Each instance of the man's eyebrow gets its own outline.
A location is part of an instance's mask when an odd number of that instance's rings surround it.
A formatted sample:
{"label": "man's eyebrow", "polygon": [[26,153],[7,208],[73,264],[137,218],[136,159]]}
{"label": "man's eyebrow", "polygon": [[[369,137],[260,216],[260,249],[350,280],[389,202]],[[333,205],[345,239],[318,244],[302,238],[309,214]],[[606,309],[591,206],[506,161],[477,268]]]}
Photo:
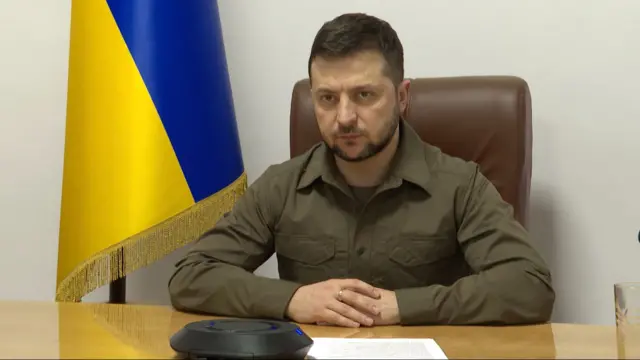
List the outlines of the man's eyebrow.
{"label": "man's eyebrow", "polygon": [[[349,91],[358,91],[378,88],[377,84],[371,83],[363,83],[365,84],[360,84],[349,88]],[[322,86],[317,87],[314,91],[319,93],[324,92],[335,92],[334,90],[328,87]]]}
{"label": "man's eyebrow", "polygon": [[376,89],[378,86],[372,83],[368,83],[364,84],[358,85],[352,88],[352,90],[361,90]]}
{"label": "man's eyebrow", "polygon": [[327,87],[319,86],[319,87],[313,90],[313,91],[318,93],[325,92],[330,92],[334,91]]}

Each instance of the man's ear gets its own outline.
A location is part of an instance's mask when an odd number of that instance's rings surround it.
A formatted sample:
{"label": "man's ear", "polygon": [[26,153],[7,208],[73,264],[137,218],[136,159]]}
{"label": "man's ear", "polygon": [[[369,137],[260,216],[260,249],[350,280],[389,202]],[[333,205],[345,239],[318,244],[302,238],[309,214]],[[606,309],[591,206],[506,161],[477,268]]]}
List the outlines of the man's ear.
{"label": "man's ear", "polygon": [[407,107],[409,102],[410,90],[410,81],[409,79],[405,79],[399,84],[397,88],[398,94],[398,99],[401,113],[404,113]]}

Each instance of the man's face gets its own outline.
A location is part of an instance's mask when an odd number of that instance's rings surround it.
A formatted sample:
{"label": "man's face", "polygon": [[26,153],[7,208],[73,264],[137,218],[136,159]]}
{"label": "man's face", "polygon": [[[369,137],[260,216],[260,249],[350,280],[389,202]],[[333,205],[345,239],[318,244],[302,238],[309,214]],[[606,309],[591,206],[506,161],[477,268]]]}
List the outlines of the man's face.
{"label": "man's face", "polygon": [[318,56],[311,65],[312,93],[314,108],[320,131],[327,146],[339,157],[347,161],[360,161],[370,158],[384,149],[392,139],[398,125],[399,117],[406,107],[408,95],[408,81],[403,82],[397,89],[385,72],[385,59],[380,53],[373,51],[362,51],[348,57],[339,59],[324,59]]}

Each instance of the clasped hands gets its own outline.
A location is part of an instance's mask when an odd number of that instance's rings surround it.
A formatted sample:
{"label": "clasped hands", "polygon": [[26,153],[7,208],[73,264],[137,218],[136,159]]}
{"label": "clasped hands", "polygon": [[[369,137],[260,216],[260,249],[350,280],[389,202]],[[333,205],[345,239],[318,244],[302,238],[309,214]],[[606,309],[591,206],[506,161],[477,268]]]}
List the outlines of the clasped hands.
{"label": "clasped hands", "polygon": [[396,296],[393,291],[377,288],[357,279],[333,279],[300,287],[294,294],[287,308],[286,313],[287,317],[298,323],[307,323],[324,324],[348,327],[352,327],[399,324],[400,318]]}

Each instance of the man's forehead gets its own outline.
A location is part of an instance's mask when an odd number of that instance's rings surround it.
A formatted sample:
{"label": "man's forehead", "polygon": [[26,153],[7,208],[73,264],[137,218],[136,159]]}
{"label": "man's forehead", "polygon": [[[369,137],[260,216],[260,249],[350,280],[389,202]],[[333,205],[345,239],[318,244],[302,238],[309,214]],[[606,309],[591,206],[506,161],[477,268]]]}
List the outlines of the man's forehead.
{"label": "man's forehead", "polygon": [[385,66],[384,59],[379,54],[373,53],[361,53],[343,58],[327,58],[317,57],[313,62],[311,68],[311,76],[314,89],[324,89],[337,90],[382,85],[388,80],[384,72]]}

